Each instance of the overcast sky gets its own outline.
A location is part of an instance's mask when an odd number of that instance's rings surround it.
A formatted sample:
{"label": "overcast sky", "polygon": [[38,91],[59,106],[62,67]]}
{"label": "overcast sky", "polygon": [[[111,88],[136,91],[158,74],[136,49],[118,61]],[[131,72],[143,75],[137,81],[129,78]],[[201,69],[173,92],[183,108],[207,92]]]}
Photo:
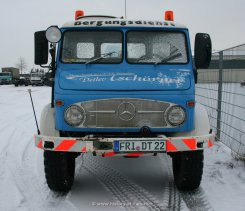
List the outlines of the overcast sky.
{"label": "overcast sky", "polygon": [[[44,30],[51,25],[55,25],[62,26],[63,23],[74,19],[74,11],[80,9],[84,10],[86,15],[91,15],[96,14],[117,16],[119,17],[124,16],[124,0],[31,0],[0,0],[0,24],[1,28],[0,45],[0,67],[16,66],[20,57],[22,57],[27,61],[29,71],[33,66],[34,56],[34,40],[33,35],[35,31]],[[214,50],[220,50],[245,43],[245,0],[127,0],[127,19],[163,20],[164,16],[164,11],[172,9],[175,13],[175,21],[185,25],[189,28],[192,45],[196,32],[205,32],[211,35]]]}

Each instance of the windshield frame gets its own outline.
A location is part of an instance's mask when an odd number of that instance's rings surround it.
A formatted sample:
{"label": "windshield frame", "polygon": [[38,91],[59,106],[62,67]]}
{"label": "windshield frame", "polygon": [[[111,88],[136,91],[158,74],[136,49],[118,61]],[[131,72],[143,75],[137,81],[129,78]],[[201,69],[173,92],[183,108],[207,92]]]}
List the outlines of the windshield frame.
{"label": "windshield frame", "polygon": [[11,76],[11,72],[1,72],[0,75],[2,77]]}
{"label": "windshield frame", "polygon": [[[187,36],[185,32],[181,30],[179,30],[173,29],[175,30],[167,29],[158,29],[154,30],[150,29],[151,30],[133,29],[129,29],[131,30],[127,30],[125,34],[125,39],[126,43],[125,44],[125,57],[126,61],[128,64],[137,65],[184,65],[189,64],[190,60],[189,47]],[[147,32],[153,32],[170,33],[183,34],[184,36],[185,46],[186,58],[186,62],[168,62],[164,63],[160,62],[141,62],[135,63],[137,62],[130,62],[128,59],[128,54],[127,49],[128,44],[127,40],[128,36],[128,32],[129,34],[131,32],[140,32],[138,33]]]}
{"label": "windshield frame", "polygon": [[[124,35],[125,37],[123,30],[119,29],[91,29],[88,28],[84,29],[68,29],[63,31],[61,41],[59,47],[59,61],[63,64],[80,64],[87,65],[86,63],[90,64],[107,65],[115,65],[123,63],[124,59],[124,44],[125,40]],[[63,45],[65,34],[68,32],[102,32],[100,31],[107,32],[120,32],[121,36],[121,51],[122,49],[121,57],[120,61],[111,63],[112,62],[100,62],[100,59],[97,63],[97,61],[93,62],[88,62],[91,60],[89,59],[85,62],[66,62],[62,60],[63,52]],[[96,57],[94,58],[90,58],[92,59],[96,59]]]}

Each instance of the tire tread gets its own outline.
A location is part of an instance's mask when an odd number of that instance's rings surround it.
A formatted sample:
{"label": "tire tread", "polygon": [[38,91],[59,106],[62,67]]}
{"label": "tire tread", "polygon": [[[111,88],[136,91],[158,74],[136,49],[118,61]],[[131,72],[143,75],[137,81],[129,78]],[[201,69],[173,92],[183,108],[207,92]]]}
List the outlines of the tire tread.
{"label": "tire tread", "polygon": [[60,152],[56,152],[44,150],[44,169],[47,183],[50,189],[54,191],[61,192],[68,192],[71,188],[74,180],[75,164],[75,157],[68,153]]}
{"label": "tire tread", "polygon": [[195,151],[191,152],[184,152],[176,153],[173,157],[173,171],[175,183],[178,189],[181,190],[189,191],[197,189],[200,185],[202,179],[203,169],[203,162],[204,158],[203,151]]}

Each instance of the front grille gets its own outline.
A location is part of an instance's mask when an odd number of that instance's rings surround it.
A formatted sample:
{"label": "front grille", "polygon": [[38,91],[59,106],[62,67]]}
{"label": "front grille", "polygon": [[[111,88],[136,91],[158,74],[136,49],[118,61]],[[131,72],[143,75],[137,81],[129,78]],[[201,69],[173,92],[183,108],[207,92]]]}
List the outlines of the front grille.
{"label": "front grille", "polygon": [[85,111],[86,115],[84,123],[78,127],[82,128],[86,127],[93,128],[140,128],[144,126],[159,128],[160,127],[172,127],[167,124],[165,117],[165,112],[169,106],[174,104],[166,102],[150,100],[138,99],[124,99],[126,98],[120,99],[105,99],[103,100],[89,101],[75,104],[79,106],[82,106]]}

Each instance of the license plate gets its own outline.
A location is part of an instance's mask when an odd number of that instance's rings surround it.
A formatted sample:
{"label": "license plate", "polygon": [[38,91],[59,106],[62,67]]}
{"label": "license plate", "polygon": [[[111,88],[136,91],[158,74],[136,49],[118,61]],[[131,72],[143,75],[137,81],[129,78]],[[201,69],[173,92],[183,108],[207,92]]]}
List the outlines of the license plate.
{"label": "license plate", "polygon": [[121,140],[119,141],[114,141],[114,151],[117,152],[162,152],[166,151],[166,145],[164,140],[160,140],[156,141],[152,140],[142,141]]}

